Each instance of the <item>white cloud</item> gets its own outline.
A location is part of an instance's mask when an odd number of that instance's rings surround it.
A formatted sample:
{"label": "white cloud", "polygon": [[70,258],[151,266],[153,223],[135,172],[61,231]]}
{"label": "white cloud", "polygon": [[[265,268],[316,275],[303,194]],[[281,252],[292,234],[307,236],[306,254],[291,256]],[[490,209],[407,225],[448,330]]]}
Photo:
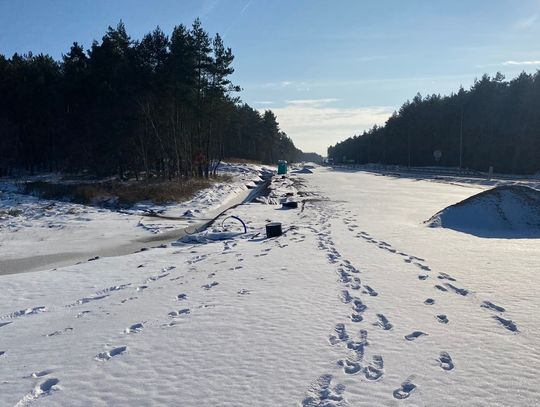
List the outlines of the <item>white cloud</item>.
{"label": "white cloud", "polygon": [[252,87],[271,88],[284,88],[289,86],[293,84],[295,82],[290,81],[282,80],[284,81],[272,82],[268,82],[261,85],[252,85]]}
{"label": "white cloud", "polygon": [[334,102],[338,101],[338,99],[332,98],[324,98],[320,99],[310,99],[290,100],[286,100],[287,104],[291,105],[309,107],[318,107]]}
{"label": "white cloud", "polygon": [[519,61],[518,61],[517,61],[510,60],[506,61],[502,64],[507,66],[510,65],[540,65],[540,60]]}
{"label": "white cloud", "polygon": [[254,104],[263,105],[271,105],[275,102],[269,101],[255,101]]}
{"label": "white cloud", "polygon": [[314,100],[290,101],[287,106],[273,109],[282,130],[286,132],[293,140],[298,148],[308,152],[314,151],[326,155],[327,147],[370,128],[376,124],[383,125],[395,109],[391,107],[338,108],[326,106],[337,99],[312,99]]}

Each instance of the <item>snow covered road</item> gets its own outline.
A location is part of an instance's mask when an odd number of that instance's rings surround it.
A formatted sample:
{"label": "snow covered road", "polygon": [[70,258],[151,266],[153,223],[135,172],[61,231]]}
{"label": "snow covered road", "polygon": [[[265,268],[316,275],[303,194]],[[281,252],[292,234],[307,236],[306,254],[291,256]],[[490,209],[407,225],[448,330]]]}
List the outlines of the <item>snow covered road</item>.
{"label": "snow covered road", "polygon": [[[273,182],[277,191],[290,192],[306,203],[296,210],[281,210],[278,205],[252,204],[240,206],[231,213],[247,221],[251,233],[241,238],[202,245],[171,246],[119,257],[105,258],[53,271],[0,276],[0,405],[126,406],[131,405],[231,406],[449,406],[459,404],[478,406],[538,405],[540,396],[537,385],[540,368],[539,288],[540,248],[536,239],[488,239],[449,230],[426,227],[423,222],[440,210],[486,188],[318,168],[311,174],[299,174]],[[285,232],[280,238],[263,239],[265,222],[282,221]]]}

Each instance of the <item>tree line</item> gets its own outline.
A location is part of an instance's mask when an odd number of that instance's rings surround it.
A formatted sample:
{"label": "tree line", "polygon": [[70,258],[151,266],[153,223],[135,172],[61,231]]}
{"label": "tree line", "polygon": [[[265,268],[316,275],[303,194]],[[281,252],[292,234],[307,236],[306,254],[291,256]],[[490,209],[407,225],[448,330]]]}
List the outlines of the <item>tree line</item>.
{"label": "tree line", "polygon": [[212,37],[203,28],[198,18],[190,27],[176,25],[169,37],[158,27],[140,40],[131,40],[122,21],[115,28],[109,27],[101,41],[94,41],[88,50],[76,42],[59,62],[48,55],[14,54],[10,59],[0,54],[0,176],[21,168],[32,173],[40,171],[88,172],[99,176],[180,178],[211,175],[223,158],[232,157],[272,163],[281,158],[293,162],[300,152],[289,137],[280,129],[275,116],[270,110],[261,113],[241,101],[237,95],[241,88],[231,82],[234,56],[219,34]]}
{"label": "tree line", "polygon": [[[540,170],[540,70],[533,74],[522,73],[508,82],[500,72],[493,77],[484,74],[468,91],[462,88],[448,96],[434,95],[423,97],[418,93],[411,101],[406,102],[387,121],[384,126],[376,126],[360,135],[349,138],[328,148],[328,155],[335,163],[352,162],[361,164],[372,163],[391,164],[407,166],[427,166],[436,165],[465,168],[481,171],[488,171],[489,167],[494,167],[495,171],[505,173],[532,174]],[[438,161],[434,153],[437,149],[441,153]]]}

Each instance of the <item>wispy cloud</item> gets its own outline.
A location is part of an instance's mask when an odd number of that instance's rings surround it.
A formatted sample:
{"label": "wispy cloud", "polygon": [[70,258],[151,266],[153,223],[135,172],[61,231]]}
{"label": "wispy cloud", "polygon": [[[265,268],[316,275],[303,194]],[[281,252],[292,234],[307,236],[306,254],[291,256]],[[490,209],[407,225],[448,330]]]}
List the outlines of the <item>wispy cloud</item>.
{"label": "wispy cloud", "polygon": [[268,82],[261,84],[251,85],[251,87],[256,88],[283,88],[291,86],[294,82],[292,81],[282,80],[284,81]]}
{"label": "wispy cloud", "polygon": [[255,101],[254,104],[259,105],[271,105],[275,102],[269,101]]}
{"label": "wispy cloud", "polygon": [[237,24],[251,4],[253,0],[247,0],[246,2],[240,11],[235,17],[228,27],[225,30],[223,34],[223,38],[226,38],[227,35],[232,28]]}
{"label": "wispy cloud", "polygon": [[200,2],[199,17],[204,18],[212,13],[218,4],[220,0],[204,0]]}
{"label": "wispy cloud", "polygon": [[282,130],[286,132],[294,141],[296,145],[304,151],[314,151],[326,155],[327,147],[355,134],[359,134],[377,124],[384,124],[395,108],[386,106],[378,106],[355,108],[339,108],[328,105],[338,100],[334,98],[320,99],[290,100],[285,107],[273,109]]}
{"label": "wispy cloud", "polygon": [[520,61],[508,60],[503,63],[503,65],[507,66],[516,65],[540,65],[540,60],[530,60]]}
{"label": "wispy cloud", "polygon": [[240,12],[240,15],[242,15],[247,9],[249,7],[253,0],[248,0]]}
{"label": "wispy cloud", "polygon": [[287,100],[286,102],[287,104],[292,105],[299,107],[320,107],[328,104],[334,102],[338,101],[338,99],[334,98],[323,98],[319,99],[309,99],[291,100]]}
{"label": "wispy cloud", "polygon": [[540,16],[539,14],[535,14],[533,15],[519,20],[514,24],[516,28],[521,29],[528,29],[532,27],[539,21]]}

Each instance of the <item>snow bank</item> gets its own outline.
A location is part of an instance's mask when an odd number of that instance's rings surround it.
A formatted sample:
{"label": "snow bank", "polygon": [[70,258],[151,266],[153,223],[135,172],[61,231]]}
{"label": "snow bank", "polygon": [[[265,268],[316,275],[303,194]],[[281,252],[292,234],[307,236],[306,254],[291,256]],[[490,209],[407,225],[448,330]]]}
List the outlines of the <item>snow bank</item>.
{"label": "snow bank", "polygon": [[[249,193],[251,185],[258,185],[269,170],[265,167],[249,164],[223,163],[219,169],[219,173],[231,175],[231,182],[214,184],[209,188],[200,191],[189,201],[159,205],[151,202],[142,202],[127,210],[118,211],[111,208],[102,208],[61,201],[48,200],[20,193],[20,185],[16,179],[0,178],[0,274],[49,268],[76,263],[97,255],[101,257],[122,254],[133,251],[131,243],[144,244],[155,235],[165,235],[175,230],[180,231],[186,227],[213,217],[219,213],[222,207],[231,205]],[[26,179],[20,182],[41,180],[56,181],[60,182],[60,176],[47,175]],[[121,248],[126,252],[118,252],[117,248]],[[157,244],[155,240],[148,241]]]}
{"label": "snow bank", "polygon": [[515,185],[504,185],[482,192],[444,209],[436,214],[426,222],[431,227],[443,227],[483,237],[540,237],[540,191],[525,186]]}
{"label": "snow bank", "polygon": [[312,174],[313,172],[308,168],[304,166],[302,169],[295,170],[291,173],[298,174]]}

